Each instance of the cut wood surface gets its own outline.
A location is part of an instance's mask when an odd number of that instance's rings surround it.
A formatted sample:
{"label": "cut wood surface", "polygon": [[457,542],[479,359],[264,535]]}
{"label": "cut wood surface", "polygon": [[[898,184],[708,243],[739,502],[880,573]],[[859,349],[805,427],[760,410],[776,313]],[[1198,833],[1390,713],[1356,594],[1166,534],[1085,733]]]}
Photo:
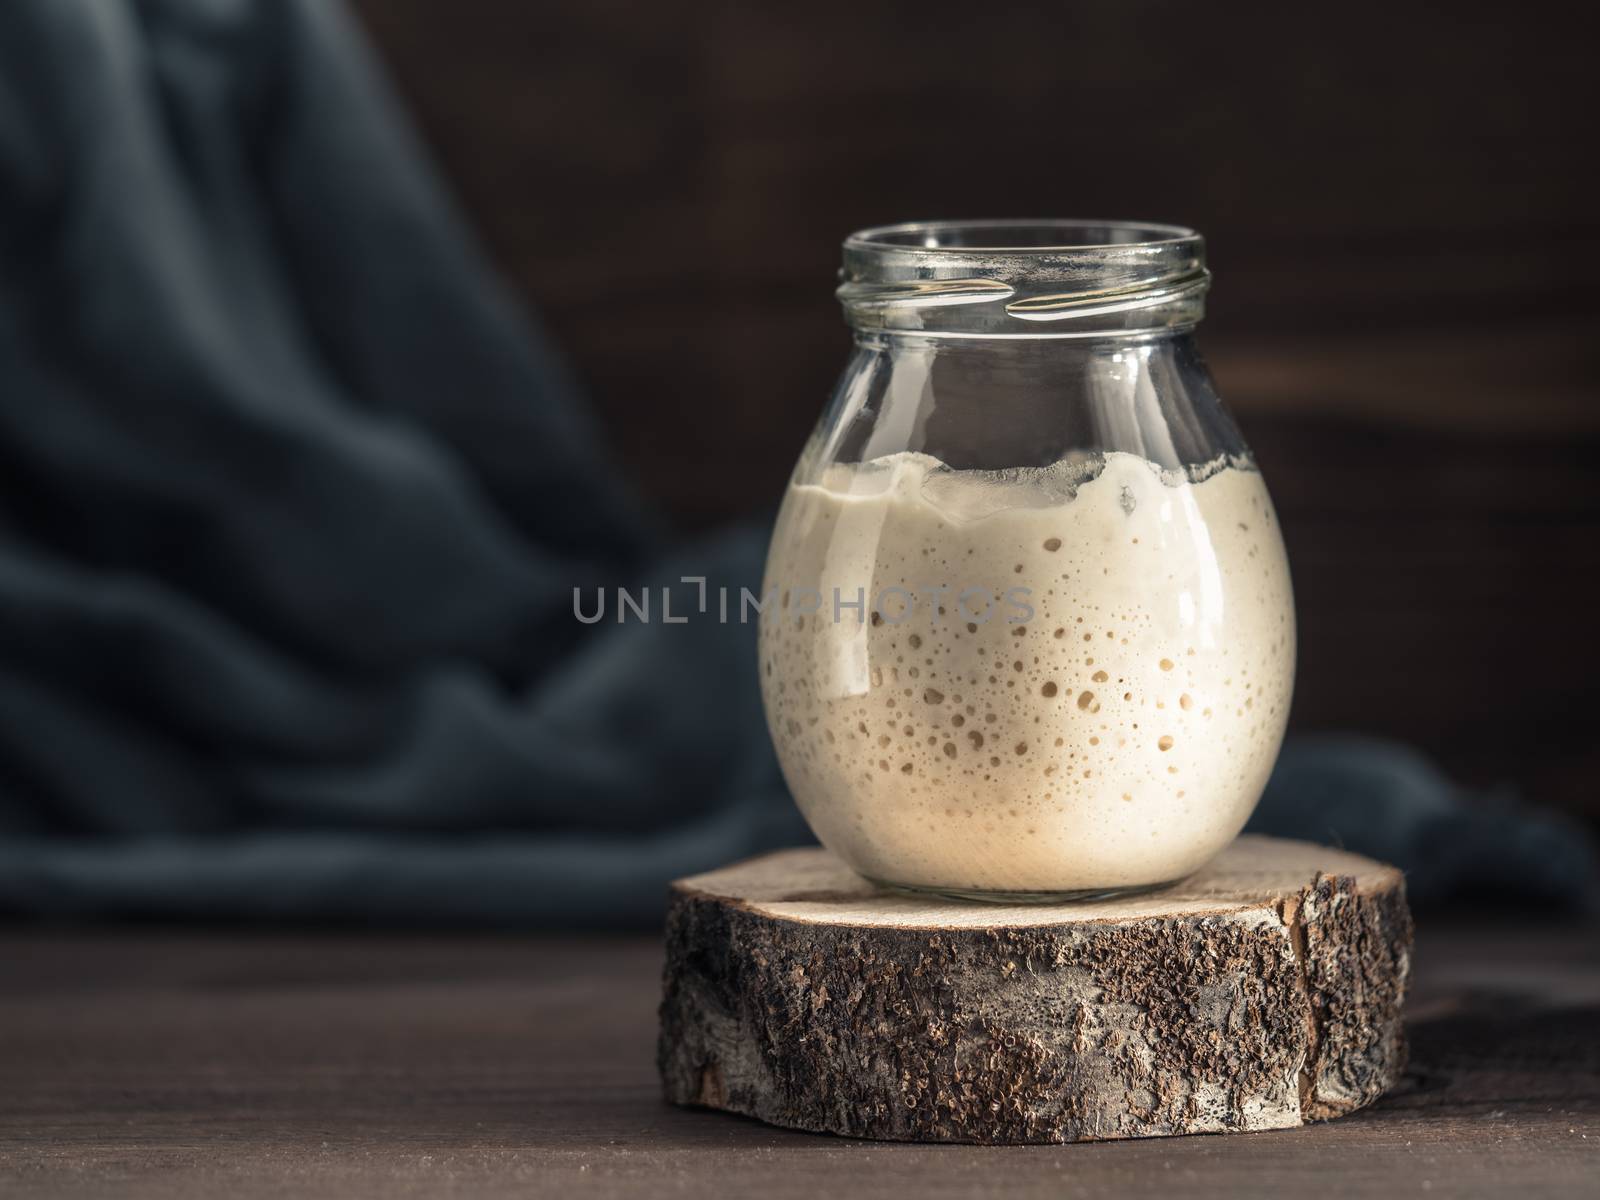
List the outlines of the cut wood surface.
{"label": "cut wood surface", "polygon": [[1404,1060],[1401,1009],[1409,969],[1411,924],[1399,871],[1359,856],[1297,842],[1244,836],[1192,879],[1154,894],[1066,905],[988,905],[892,893],[865,882],[823,849],[788,850],[676,883],[669,917],[659,1060],[666,1096],[674,1102],[730,1110],[793,1128],[881,1139],[1008,1143],[1059,1142],[1282,1128],[1345,1114],[1373,1101],[1398,1079]]}

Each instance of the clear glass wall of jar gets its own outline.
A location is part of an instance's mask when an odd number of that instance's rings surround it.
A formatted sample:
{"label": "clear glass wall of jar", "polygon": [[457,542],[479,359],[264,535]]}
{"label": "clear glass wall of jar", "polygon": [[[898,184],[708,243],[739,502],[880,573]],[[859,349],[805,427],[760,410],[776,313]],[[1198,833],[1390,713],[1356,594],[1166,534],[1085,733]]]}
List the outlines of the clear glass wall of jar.
{"label": "clear glass wall of jar", "polygon": [[1083,897],[1158,887],[1195,871],[1239,832],[1259,798],[1282,739],[1294,676],[1294,617],[1288,569],[1274,512],[1261,476],[1194,346],[1208,280],[1202,238],[1185,228],[1096,222],[919,223],[860,231],[845,241],[840,295],[855,348],[790,481],[769,551],[760,639],[763,696],[774,741],[791,791],[821,841],[862,874],[892,886],[995,899]]}

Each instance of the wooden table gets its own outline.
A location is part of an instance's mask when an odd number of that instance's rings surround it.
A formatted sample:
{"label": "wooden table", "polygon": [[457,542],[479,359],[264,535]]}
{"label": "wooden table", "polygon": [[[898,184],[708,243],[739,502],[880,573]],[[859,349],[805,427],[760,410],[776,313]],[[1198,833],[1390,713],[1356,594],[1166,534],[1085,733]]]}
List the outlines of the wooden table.
{"label": "wooden table", "polygon": [[1410,1012],[1414,1066],[1401,1090],[1365,1113],[1296,1131],[1051,1147],[987,1148],[868,1143],[788,1132],[732,1116],[671,1108],[660,1101],[653,1060],[660,951],[657,940],[121,932],[0,934],[0,1195],[345,1195],[866,1197],[1047,1196],[1438,1195],[1600,1195],[1600,937],[1593,928],[1546,931],[1503,925],[1441,927],[1422,921]]}

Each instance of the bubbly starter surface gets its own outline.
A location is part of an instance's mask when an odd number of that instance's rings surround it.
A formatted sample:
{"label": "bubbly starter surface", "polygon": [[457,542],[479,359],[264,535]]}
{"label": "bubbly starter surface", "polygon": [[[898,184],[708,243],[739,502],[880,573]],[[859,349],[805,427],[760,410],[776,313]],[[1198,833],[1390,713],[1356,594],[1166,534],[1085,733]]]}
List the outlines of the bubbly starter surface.
{"label": "bubbly starter surface", "polygon": [[1199,471],[1166,472],[1138,456],[1120,453],[1031,472],[954,471],[926,455],[901,453],[866,464],[830,467],[818,484],[791,486],[778,519],[763,590],[775,593],[760,622],[762,688],[774,740],[790,788],[819,838],[857,870],[880,881],[953,890],[1043,892],[1152,884],[1175,880],[1196,869],[1236,835],[1260,796],[1283,736],[1293,678],[1294,622],[1288,569],[1273,509],[1259,472],[1221,462]]}

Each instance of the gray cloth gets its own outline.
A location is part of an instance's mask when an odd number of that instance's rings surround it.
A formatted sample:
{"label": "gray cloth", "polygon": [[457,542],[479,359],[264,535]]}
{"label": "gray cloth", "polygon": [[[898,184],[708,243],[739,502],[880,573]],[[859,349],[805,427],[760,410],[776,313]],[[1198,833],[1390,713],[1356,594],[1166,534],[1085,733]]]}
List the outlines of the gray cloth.
{"label": "gray cloth", "polygon": [[[599,444],[560,358],[495,283],[430,174],[339,7],[324,0],[258,3],[193,0],[9,0],[0,11],[0,911],[19,913],[132,913],[609,923],[658,908],[665,876],[802,835],[762,738],[752,642],[711,625],[585,628],[572,619],[571,589],[683,574]],[[745,533],[681,552],[684,564],[754,585],[760,537]]]}
{"label": "gray cloth", "polygon": [[1459,787],[1417,751],[1389,741],[1354,734],[1293,737],[1286,743],[1265,793],[1249,825],[1250,831],[1337,845],[1403,867],[1412,902],[1422,908],[1453,902],[1548,904],[1555,911],[1600,914],[1600,855],[1589,832],[1565,817],[1524,806],[1506,789],[1482,793]]}
{"label": "gray cloth", "polygon": [[[672,581],[687,573],[754,587],[766,535],[748,528],[693,546],[672,546],[603,452],[560,357],[496,284],[427,169],[350,25],[332,0],[9,0],[0,7],[0,914],[616,927],[655,920],[669,877],[808,836],[781,785],[761,719],[750,625],[577,623],[571,589]],[[1270,795],[1262,819],[1278,831],[1333,837],[1399,860],[1440,897],[1459,881],[1434,853],[1460,801],[1445,784],[1388,789],[1389,806],[1356,811],[1347,797],[1393,767],[1357,748],[1302,771]]]}

